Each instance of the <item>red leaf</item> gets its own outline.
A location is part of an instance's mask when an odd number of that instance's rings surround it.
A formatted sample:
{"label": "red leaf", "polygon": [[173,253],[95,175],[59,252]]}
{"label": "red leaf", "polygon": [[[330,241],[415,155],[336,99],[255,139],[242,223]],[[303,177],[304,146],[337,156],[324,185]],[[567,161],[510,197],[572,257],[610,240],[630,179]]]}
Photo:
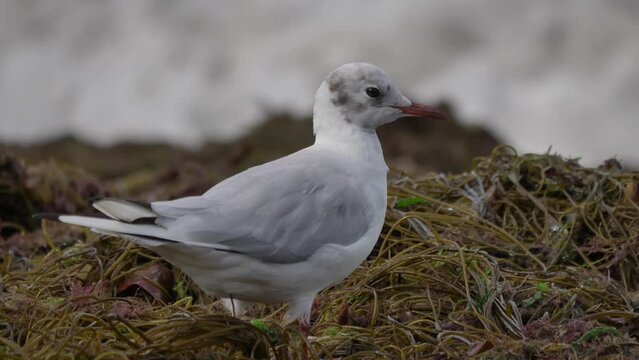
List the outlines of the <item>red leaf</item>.
{"label": "red leaf", "polygon": [[148,267],[136,271],[120,283],[117,288],[118,294],[124,296],[137,293],[137,290],[142,289],[155,298],[167,304],[171,299],[171,290],[174,284],[174,272],[164,265],[156,263]]}

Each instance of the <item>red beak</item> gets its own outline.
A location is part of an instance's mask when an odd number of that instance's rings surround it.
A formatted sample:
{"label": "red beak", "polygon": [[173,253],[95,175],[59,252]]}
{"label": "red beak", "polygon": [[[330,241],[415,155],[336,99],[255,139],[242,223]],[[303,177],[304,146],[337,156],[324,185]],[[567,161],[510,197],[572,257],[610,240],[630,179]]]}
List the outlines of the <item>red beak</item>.
{"label": "red beak", "polygon": [[412,102],[410,106],[391,106],[400,110],[403,115],[414,117],[419,117],[425,119],[430,119],[447,120],[448,116],[441,111],[430,106],[420,104]]}

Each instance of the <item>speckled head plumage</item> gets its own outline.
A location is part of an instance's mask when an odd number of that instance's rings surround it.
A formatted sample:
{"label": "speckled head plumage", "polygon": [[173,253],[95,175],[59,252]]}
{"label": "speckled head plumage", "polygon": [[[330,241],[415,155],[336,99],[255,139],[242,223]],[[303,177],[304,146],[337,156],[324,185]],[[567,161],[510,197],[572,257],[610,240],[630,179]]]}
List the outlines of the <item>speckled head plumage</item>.
{"label": "speckled head plumage", "polygon": [[318,90],[314,112],[315,117],[324,115],[326,113],[337,113],[344,122],[366,131],[373,131],[376,127],[406,116],[416,116],[428,118],[439,118],[446,117],[441,112],[430,107],[413,103],[403,95],[390,77],[382,70],[374,65],[366,63],[350,63],[341,66],[329,73]]}

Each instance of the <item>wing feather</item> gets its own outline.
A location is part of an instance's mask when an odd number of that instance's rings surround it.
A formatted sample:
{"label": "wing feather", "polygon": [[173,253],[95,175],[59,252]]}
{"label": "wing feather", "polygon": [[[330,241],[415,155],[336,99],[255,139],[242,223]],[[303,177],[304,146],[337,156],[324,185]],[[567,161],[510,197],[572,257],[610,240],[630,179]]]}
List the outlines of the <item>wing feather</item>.
{"label": "wing feather", "polygon": [[360,186],[351,174],[347,164],[316,157],[301,159],[291,156],[250,169],[217,185],[202,196],[152,203],[152,210],[161,216],[155,221],[166,227],[173,237],[187,243],[217,243],[229,249],[269,262],[286,263],[297,262],[306,259],[326,244],[348,245],[358,240],[368,229],[371,221],[370,204]]}

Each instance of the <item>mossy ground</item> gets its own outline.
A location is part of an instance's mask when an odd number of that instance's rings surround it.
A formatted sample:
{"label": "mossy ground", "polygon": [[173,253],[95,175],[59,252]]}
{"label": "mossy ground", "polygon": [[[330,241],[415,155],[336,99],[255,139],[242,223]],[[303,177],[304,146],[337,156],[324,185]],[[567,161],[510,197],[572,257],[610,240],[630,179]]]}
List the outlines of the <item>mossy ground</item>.
{"label": "mossy ground", "polygon": [[[478,158],[469,173],[453,175],[429,174],[418,179],[393,172],[389,186],[389,204],[384,231],[368,260],[343,282],[322,292],[314,303],[312,337],[305,341],[295,325],[279,326],[283,307],[256,305],[242,321],[225,312],[216,299],[206,296],[179,271],[151,252],[115,238],[97,236],[82,229],[44,221],[41,226],[23,215],[35,210],[88,212],[84,198],[109,194],[122,195],[122,182],[101,183],[87,174],[50,164],[24,168],[14,157],[0,156],[0,198],[2,202],[0,310],[0,357],[32,359],[57,358],[79,359],[242,358],[298,358],[306,342],[309,358],[463,359],[573,359],[638,358],[639,254],[639,174],[621,170],[613,160],[598,169],[582,168],[577,162],[552,155],[518,155],[509,147],[500,147],[486,158]],[[170,197],[194,190],[186,185],[189,176],[174,176],[145,197]]]}

